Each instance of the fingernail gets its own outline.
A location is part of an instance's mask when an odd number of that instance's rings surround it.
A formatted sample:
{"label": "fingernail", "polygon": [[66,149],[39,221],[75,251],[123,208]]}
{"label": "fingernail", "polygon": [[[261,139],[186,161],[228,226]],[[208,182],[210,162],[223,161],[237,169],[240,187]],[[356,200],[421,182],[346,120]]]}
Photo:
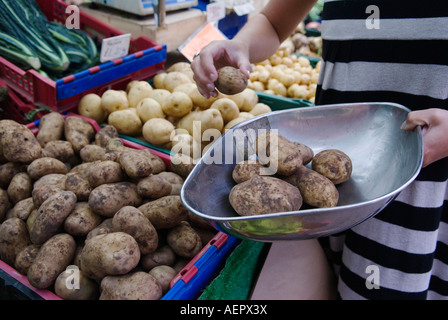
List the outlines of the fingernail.
{"label": "fingernail", "polygon": [[210,76],[211,81],[214,81],[212,82],[216,81],[216,77],[215,74],[211,73]]}
{"label": "fingernail", "polygon": [[212,92],[214,90],[214,86],[211,84],[207,84],[207,86],[206,86],[208,91]]}

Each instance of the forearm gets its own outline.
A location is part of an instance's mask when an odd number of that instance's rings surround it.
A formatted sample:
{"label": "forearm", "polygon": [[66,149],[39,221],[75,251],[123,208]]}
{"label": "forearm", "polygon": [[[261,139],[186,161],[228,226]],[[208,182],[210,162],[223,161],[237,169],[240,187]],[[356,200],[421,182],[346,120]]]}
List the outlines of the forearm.
{"label": "forearm", "polygon": [[273,53],[274,54],[282,42],[292,33],[295,28],[306,16],[316,2],[316,0],[272,0],[257,14],[251,17],[246,24],[234,38],[248,45],[249,59],[252,63],[259,62],[270,57]]}

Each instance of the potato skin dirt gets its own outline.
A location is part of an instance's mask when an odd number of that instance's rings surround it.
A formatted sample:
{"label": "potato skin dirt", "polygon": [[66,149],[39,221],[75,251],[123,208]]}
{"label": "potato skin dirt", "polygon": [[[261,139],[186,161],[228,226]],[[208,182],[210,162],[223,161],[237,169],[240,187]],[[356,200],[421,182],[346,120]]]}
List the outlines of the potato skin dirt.
{"label": "potato skin dirt", "polygon": [[247,87],[248,79],[239,69],[234,68],[230,66],[226,66],[218,70],[218,78],[215,82],[215,87],[216,85],[217,90],[224,94],[233,95],[241,92]]}

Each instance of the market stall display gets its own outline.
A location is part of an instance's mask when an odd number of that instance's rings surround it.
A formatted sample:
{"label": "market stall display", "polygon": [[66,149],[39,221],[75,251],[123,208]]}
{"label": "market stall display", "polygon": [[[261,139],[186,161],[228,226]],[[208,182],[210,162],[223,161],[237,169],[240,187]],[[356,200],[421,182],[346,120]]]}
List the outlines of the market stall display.
{"label": "market stall display", "polygon": [[[144,277],[143,281],[152,285],[151,290],[130,289],[132,298],[161,299],[174,283],[167,285],[194,257],[197,261],[213,247],[217,241],[223,247],[228,239],[196,217],[191,217],[180,202],[179,189],[177,185],[183,183],[183,178],[168,170],[170,165],[169,158],[157,155],[148,149],[119,139],[116,130],[110,126],[100,128],[95,121],[73,114],[63,116],[57,113],[49,113],[35,125],[24,126],[11,120],[2,120],[1,143],[2,148],[1,183],[1,194],[0,257],[2,262],[14,268],[26,277],[26,285],[39,290],[56,290],[57,297],[65,299],[124,298],[124,293],[116,290],[128,290],[115,284],[117,280],[133,283],[134,279],[129,273],[140,269],[144,271],[136,275]],[[148,196],[138,183],[150,175],[157,176],[166,181],[168,186],[167,192]],[[74,291],[64,286],[64,274],[69,266],[79,268],[85,291]],[[64,152],[49,153],[54,147],[53,142],[69,143],[72,151],[67,158]],[[167,281],[166,274],[152,269],[160,265],[162,261],[171,276]],[[168,225],[163,217],[172,213],[177,217]],[[162,251],[169,255],[169,261],[161,259]],[[23,147],[27,148],[27,152],[10,152]],[[111,248],[117,249],[121,256],[112,253]],[[60,251],[54,250],[54,246],[67,249]],[[156,281],[160,274],[163,284]],[[23,137],[12,140],[11,135]],[[99,295],[100,284],[103,296]],[[209,270],[209,278],[213,273]]]}

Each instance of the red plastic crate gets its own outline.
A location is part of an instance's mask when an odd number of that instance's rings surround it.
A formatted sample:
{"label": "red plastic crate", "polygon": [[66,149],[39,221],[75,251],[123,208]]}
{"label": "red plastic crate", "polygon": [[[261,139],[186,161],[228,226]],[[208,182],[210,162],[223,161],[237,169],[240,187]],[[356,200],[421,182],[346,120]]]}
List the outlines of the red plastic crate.
{"label": "red plastic crate", "polygon": [[[130,54],[122,58],[107,62],[63,78],[54,81],[40,74],[32,69],[25,71],[15,65],[6,59],[0,56],[0,77],[27,103],[39,107],[43,105],[49,107],[54,111],[64,112],[75,108],[82,96],[88,93],[94,93],[101,94],[109,88],[123,89],[130,80],[147,80],[164,69],[167,56],[166,45],[157,43],[146,37],[131,39]],[[80,27],[93,38],[98,40],[123,34],[123,33],[99,21],[80,10]],[[68,4],[60,0],[35,0],[49,21],[56,21],[64,24],[69,15],[65,12]]]}

